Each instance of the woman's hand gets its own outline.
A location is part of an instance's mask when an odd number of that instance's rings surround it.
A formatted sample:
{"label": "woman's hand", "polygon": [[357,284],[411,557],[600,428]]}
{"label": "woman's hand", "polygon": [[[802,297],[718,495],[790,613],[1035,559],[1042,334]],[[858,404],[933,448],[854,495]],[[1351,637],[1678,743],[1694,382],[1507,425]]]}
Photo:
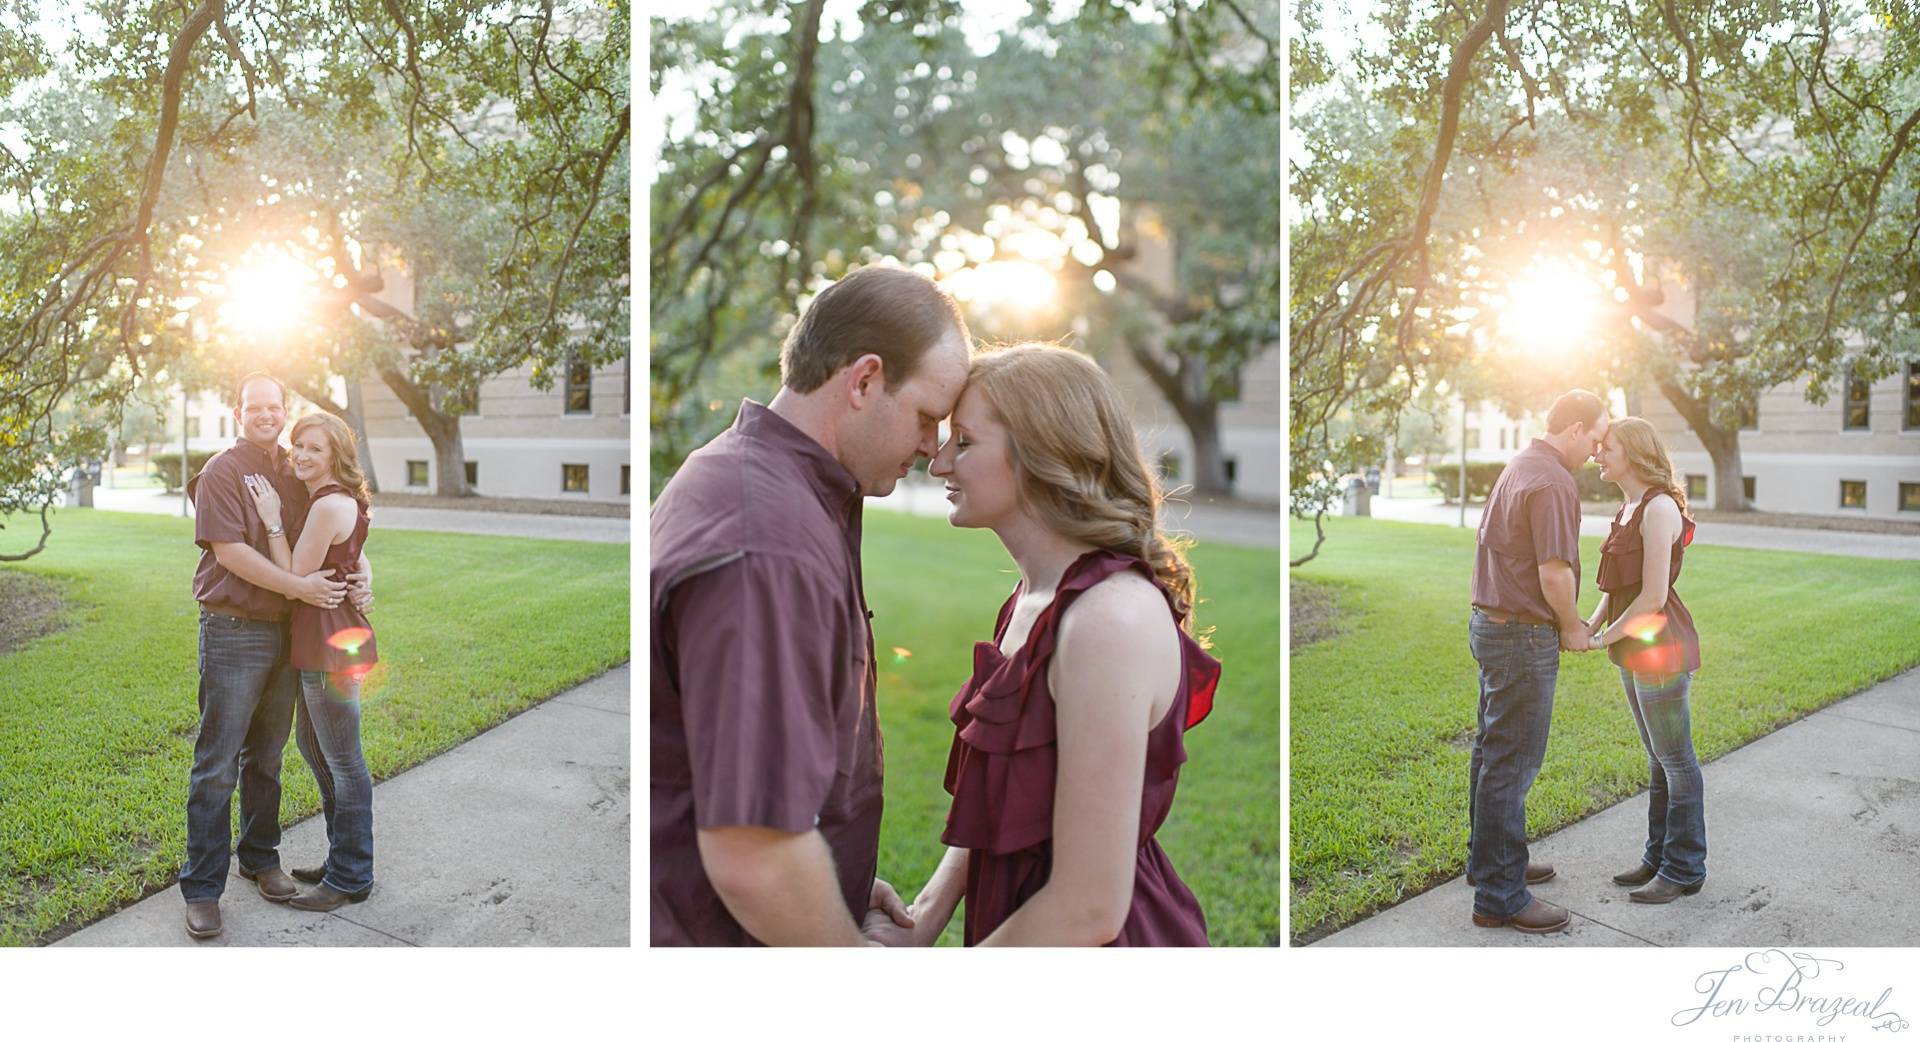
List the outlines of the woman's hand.
{"label": "woman's hand", "polygon": [[269,529],[277,529],[282,527],[281,511],[281,502],[270,480],[263,476],[255,474],[245,476],[246,487],[251,495],[258,514]]}

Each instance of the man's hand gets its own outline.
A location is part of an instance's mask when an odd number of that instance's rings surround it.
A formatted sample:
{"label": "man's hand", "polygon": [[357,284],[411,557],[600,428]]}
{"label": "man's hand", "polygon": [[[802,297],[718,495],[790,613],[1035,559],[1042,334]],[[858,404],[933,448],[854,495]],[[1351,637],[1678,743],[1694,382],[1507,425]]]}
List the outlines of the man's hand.
{"label": "man's hand", "polygon": [[348,573],[346,577],[348,598],[355,608],[363,614],[372,612],[373,596],[370,585],[371,577],[370,572],[364,565],[356,564],[356,570]]}
{"label": "man's hand", "polygon": [[915,920],[904,902],[890,884],[884,880],[876,879],[870,893],[867,920],[872,920],[876,911],[884,914],[899,926],[910,930],[915,924]]}
{"label": "man's hand", "polygon": [[309,574],[294,581],[291,596],[306,603],[323,608],[333,608],[339,604],[346,589],[346,584],[330,580],[326,571],[320,570]]}
{"label": "man's hand", "polygon": [[1594,646],[1590,635],[1581,627],[1560,629],[1560,642],[1562,650],[1568,652],[1583,652],[1593,650]]}
{"label": "man's hand", "polygon": [[910,947],[919,945],[915,929],[901,927],[896,923],[889,912],[879,908],[872,908],[866,913],[861,926],[862,935],[870,942],[888,947]]}

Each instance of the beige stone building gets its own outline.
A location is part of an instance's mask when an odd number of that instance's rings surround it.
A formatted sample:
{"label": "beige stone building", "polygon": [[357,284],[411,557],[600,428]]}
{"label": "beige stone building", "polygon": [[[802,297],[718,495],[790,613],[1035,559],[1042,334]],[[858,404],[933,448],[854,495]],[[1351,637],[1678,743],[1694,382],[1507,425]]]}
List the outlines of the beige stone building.
{"label": "beige stone building", "polygon": [[[1739,435],[1745,493],[1754,509],[1772,512],[1920,521],[1920,363],[1905,363],[1897,373],[1871,383],[1848,379],[1822,406],[1806,402],[1804,380],[1779,385],[1759,395],[1757,409]],[[1714,493],[1711,460],[1701,443],[1657,390],[1645,389],[1629,405],[1659,429],[1687,483],[1689,498],[1706,504]]]}

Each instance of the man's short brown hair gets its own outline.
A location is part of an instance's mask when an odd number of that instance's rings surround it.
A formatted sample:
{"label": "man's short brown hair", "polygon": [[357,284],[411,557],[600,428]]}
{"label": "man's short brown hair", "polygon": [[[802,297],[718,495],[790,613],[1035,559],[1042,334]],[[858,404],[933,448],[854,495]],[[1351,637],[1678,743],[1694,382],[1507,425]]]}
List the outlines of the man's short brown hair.
{"label": "man's short brown hair", "polygon": [[965,345],[970,337],[958,305],[930,279],[904,268],[871,266],[854,271],[820,292],[801,316],[781,348],[782,385],[802,394],[819,388],[835,372],[868,353],[882,358],[884,385],[892,389],[914,375],[926,351],[954,332]]}
{"label": "man's short brown hair", "polygon": [[280,379],[263,370],[254,370],[240,377],[233,386],[233,404],[237,408],[243,404],[244,387],[249,383],[258,380],[263,380],[273,383],[279,390],[283,407],[289,405],[287,387]]}
{"label": "man's short brown hair", "polygon": [[1576,423],[1584,423],[1590,428],[1609,411],[1607,406],[1599,397],[1588,391],[1575,389],[1564,394],[1554,402],[1547,415],[1547,434],[1557,435]]}

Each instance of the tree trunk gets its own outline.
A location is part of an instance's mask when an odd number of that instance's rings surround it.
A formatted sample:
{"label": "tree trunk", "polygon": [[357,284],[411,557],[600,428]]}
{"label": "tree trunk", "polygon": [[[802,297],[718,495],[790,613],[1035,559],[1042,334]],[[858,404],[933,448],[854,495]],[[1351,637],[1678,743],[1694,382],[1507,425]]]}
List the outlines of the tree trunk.
{"label": "tree trunk", "polygon": [[1708,404],[1690,395],[1671,378],[1663,377],[1656,381],[1662,394],[1681,416],[1708,452],[1713,466],[1713,510],[1739,513],[1752,508],[1745,496],[1742,461],[1737,429],[1725,428],[1713,424]]}
{"label": "tree trunk", "polygon": [[361,465],[369,492],[374,493],[380,492],[364,418],[364,396],[357,378],[344,381],[347,388],[347,404],[342,417],[352,430],[357,440]]}
{"label": "tree trunk", "polygon": [[1191,484],[1194,492],[1204,495],[1230,497],[1233,491],[1226,469],[1220,442],[1218,401],[1206,392],[1198,365],[1177,356],[1172,357],[1171,367],[1160,359],[1148,345],[1133,336],[1126,339],[1127,349],[1187,428],[1195,451]]}
{"label": "tree trunk", "polygon": [[397,370],[380,369],[380,378],[395,394],[427,435],[435,450],[434,493],[446,497],[465,497],[473,494],[466,480],[464,446],[458,417],[445,414],[433,407],[430,394]]}

